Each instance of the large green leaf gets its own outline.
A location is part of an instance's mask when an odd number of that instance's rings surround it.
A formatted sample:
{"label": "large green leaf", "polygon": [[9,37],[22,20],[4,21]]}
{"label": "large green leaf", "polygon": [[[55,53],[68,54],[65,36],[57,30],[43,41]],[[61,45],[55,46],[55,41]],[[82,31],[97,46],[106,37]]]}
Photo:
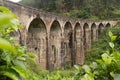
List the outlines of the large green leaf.
{"label": "large green leaf", "polygon": [[109,46],[112,48],[114,48],[114,43],[113,42],[109,42]]}
{"label": "large green leaf", "polygon": [[19,66],[25,69],[26,69],[26,65],[25,62],[17,59],[13,60],[12,59],[13,64],[17,66]]}
{"label": "large green leaf", "polygon": [[118,36],[112,36],[111,39],[113,41],[115,41],[117,37]]}
{"label": "large green leaf", "polygon": [[12,53],[6,50],[4,50],[4,53],[2,53],[4,56],[2,59],[6,61],[7,65],[7,66],[11,65],[12,58],[11,54]]}
{"label": "large green leaf", "polygon": [[34,59],[30,58],[26,58],[26,60],[32,63],[36,64],[36,61]]}
{"label": "large green leaf", "polygon": [[0,6],[0,12],[1,10],[0,15],[0,25],[1,31],[3,29],[10,28],[17,31],[19,26],[20,26],[20,24],[17,16],[14,14],[8,9],[4,7]]}
{"label": "large green leaf", "polygon": [[95,80],[94,77],[89,75],[90,74],[85,74],[81,80]]}
{"label": "large green leaf", "polygon": [[0,38],[0,49],[8,50],[15,54],[15,50],[14,46],[10,45],[12,44],[6,40],[2,38]]}
{"label": "large green leaf", "polygon": [[19,25],[20,25],[18,19],[8,13],[5,14],[1,13],[0,14],[0,21],[1,25],[0,23],[0,28],[6,29],[4,28],[10,28],[10,27],[15,30],[17,30]]}
{"label": "large green leaf", "polygon": [[13,80],[20,80],[20,78],[17,72],[12,69],[6,67],[6,65],[4,66],[0,66],[0,75],[4,75],[4,76],[8,77]]}
{"label": "large green leaf", "polygon": [[28,80],[29,76],[29,74],[26,69],[23,68],[19,66],[12,66],[13,71],[14,70],[22,77],[26,80]]}
{"label": "large green leaf", "polygon": [[109,54],[104,53],[103,55],[102,53],[102,58],[105,63],[107,64],[111,64],[111,62],[113,58],[108,55]]}
{"label": "large green leaf", "polygon": [[32,58],[37,58],[37,55],[33,53],[29,52],[28,51],[27,55]]}
{"label": "large green leaf", "polygon": [[77,65],[74,65],[75,69],[79,70],[81,68]]}
{"label": "large green leaf", "polygon": [[88,65],[84,65],[83,68],[84,69],[86,73],[90,73],[91,71],[90,67]]}
{"label": "large green leaf", "polygon": [[109,37],[111,38],[113,35],[111,31],[109,31]]}
{"label": "large green leaf", "polygon": [[12,15],[12,13],[8,8],[1,6],[0,7],[1,12],[6,13],[11,13]]}

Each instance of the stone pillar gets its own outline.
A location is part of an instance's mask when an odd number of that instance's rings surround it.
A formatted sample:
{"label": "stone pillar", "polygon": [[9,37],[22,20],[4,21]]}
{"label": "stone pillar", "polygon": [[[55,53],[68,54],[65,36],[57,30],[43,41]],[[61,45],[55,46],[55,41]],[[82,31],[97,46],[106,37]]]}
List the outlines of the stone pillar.
{"label": "stone pillar", "polygon": [[97,29],[95,27],[93,30],[93,42],[97,40],[96,37],[97,39],[96,35],[97,37]]}
{"label": "stone pillar", "polygon": [[[44,69],[46,69],[46,39],[44,38],[46,38],[45,36],[42,40],[41,38],[41,41],[38,41],[38,45],[39,47],[38,51],[39,55],[40,59],[39,57],[40,61],[40,66]],[[39,42],[40,42],[40,43],[39,44]]]}
{"label": "stone pillar", "polygon": [[64,41],[64,37],[62,35],[61,42],[61,67],[64,68],[65,68],[65,56],[66,58],[65,53],[65,48]]}
{"label": "stone pillar", "polygon": [[78,32],[80,33],[76,33],[80,35],[76,35],[75,50],[76,48],[76,64],[82,65],[84,62],[84,51],[83,42],[83,38],[82,34],[83,36],[82,31]]}
{"label": "stone pillar", "polygon": [[49,70],[49,60],[50,62],[49,57],[49,41],[48,34],[45,35],[47,35],[46,38],[46,69]]}
{"label": "stone pillar", "polygon": [[52,44],[52,40],[51,33],[48,40],[48,52],[49,50],[48,57],[49,57],[48,60],[48,66],[49,70],[52,70],[54,67],[54,62],[52,54],[52,46],[51,48]]}
{"label": "stone pillar", "polygon": [[91,31],[89,29],[86,29],[85,33],[86,31],[86,37],[85,35],[86,39],[85,44],[85,49],[88,50],[91,48]]}
{"label": "stone pillar", "polygon": [[71,52],[71,56],[72,66],[74,66],[75,62],[75,57],[76,59],[75,55],[76,57],[75,52],[75,47],[74,42],[75,44],[74,40],[75,41],[74,39],[75,35],[74,36],[74,31],[72,31],[72,41]]}
{"label": "stone pillar", "polygon": [[27,40],[27,35],[28,37],[25,27],[24,29],[20,29],[20,37],[21,35],[20,40],[20,45],[25,46],[26,46]]}
{"label": "stone pillar", "polygon": [[64,35],[65,35],[64,39],[64,43],[65,51],[64,49],[65,53],[64,51],[65,57],[65,64],[70,65],[71,67],[72,63],[72,56],[73,58],[72,54],[73,50],[72,51],[73,46],[72,48],[73,44],[73,41],[72,43],[73,39],[71,38],[73,38],[72,33],[72,31],[68,31],[70,30],[66,31]]}
{"label": "stone pillar", "polygon": [[98,28],[96,28],[96,39],[97,41],[99,37],[97,36],[99,36],[98,33]]}

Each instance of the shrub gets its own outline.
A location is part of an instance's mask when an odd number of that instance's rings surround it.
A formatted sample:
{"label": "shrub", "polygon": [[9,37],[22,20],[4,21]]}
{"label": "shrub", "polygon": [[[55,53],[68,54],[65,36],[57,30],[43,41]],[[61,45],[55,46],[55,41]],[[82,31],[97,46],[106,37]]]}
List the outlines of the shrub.
{"label": "shrub", "polygon": [[83,80],[119,80],[120,76],[120,66],[119,68],[120,64],[120,52],[114,47],[116,46],[114,42],[116,40],[117,36],[113,35],[110,31],[109,33],[110,40],[109,44],[109,47],[111,48],[108,49],[102,54],[100,59],[98,59],[94,62],[89,65],[84,65],[81,67],[75,66],[78,71],[76,75],[75,76],[75,80],[80,80],[78,79]]}
{"label": "shrub", "polygon": [[16,45],[12,42],[14,41],[12,37],[10,37],[10,33],[18,30],[21,26],[16,15],[15,15],[10,11],[6,8],[1,6],[0,7],[0,64],[1,62],[0,67],[0,80],[2,79],[3,80],[11,80],[9,79],[16,80],[38,80],[35,74],[29,69],[28,70],[28,66],[26,62],[29,60],[34,62],[34,57],[37,57],[34,54],[28,53],[25,54],[25,48],[21,46],[17,45]]}

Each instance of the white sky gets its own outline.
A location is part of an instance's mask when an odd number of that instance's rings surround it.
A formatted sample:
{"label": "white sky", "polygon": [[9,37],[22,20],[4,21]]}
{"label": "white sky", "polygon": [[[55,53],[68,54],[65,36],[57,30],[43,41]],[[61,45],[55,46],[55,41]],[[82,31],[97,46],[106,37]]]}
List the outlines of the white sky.
{"label": "white sky", "polygon": [[22,0],[8,0],[14,2],[18,2]]}

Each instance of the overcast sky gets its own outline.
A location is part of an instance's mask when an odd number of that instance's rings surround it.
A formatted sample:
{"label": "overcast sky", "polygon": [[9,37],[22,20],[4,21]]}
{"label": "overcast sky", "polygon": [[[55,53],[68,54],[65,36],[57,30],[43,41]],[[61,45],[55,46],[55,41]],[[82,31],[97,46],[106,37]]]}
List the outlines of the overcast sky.
{"label": "overcast sky", "polygon": [[22,0],[8,0],[14,2],[18,2]]}

